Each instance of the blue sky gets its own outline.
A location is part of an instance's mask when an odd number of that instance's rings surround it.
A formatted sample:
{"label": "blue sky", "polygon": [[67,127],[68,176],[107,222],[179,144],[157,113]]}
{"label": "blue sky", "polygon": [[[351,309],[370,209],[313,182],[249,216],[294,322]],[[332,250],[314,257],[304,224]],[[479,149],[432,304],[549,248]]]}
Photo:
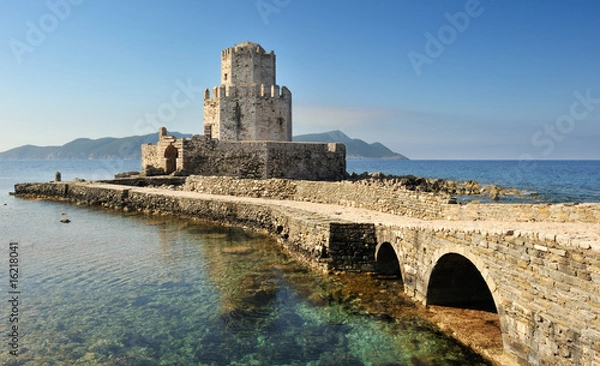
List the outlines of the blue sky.
{"label": "blue sky", "polygon": [[[79,137],[120,137],[155,132],[159,126],[186,133],[202,133],[202,89],[215,87],[220,81],[220,51],[243,41],[254,41],[277,54],[277,83],[289,87],[293,94],[294,134],[339,130],[369,142],[380,141],[396,151],[415,159],[600,159],[600,3],[596,1],[421,0],[367,1],[287,0],[142,0],[52,0],[40,1],[0,0],[0,151],[26,144],[59,145]],[[182,96],[173,107],[172,95]]]}

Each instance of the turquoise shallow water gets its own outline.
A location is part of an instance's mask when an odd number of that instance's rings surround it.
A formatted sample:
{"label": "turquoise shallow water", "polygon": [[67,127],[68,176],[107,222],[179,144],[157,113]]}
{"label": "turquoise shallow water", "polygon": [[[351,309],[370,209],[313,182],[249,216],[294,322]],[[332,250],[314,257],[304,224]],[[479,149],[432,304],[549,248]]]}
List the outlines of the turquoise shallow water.
{"label": "turquoise shallow water", "polygon": [[[15,181],[49,179],[55,170],[61,170],[65,179],[80,177],[107,178],[112,172],[94,162],[54,163],[50,167],[41,163],[26,164],[10,173],[9,166],[0,164],[5,176],[0,177],[0,233],[3,246],[14,240],[19,243],[19,357],[8,355],[7,335],[0,347],[0,365],[11,365],[482,365],[482,361],[434,329],[426,321],[413,317],[389,322],[368,316],[350,302],[333,300],[315,302],[310,299],[333,299],[337,284],[327,278],[308,271],[285,256],[271,238],[238,230],[168,217],[120,213],[59,203],[18,199],[7,195]],[[9,306],[3,303],[1,333],[7,334]],[[2,271],[5,277],[0,292],[8,298],[8,271]],[[5,249],[0,265],[7,269],[9,256]],[[120,164],[117,171],[132,170]],[[60,223],[67,217],[69,224]]]}

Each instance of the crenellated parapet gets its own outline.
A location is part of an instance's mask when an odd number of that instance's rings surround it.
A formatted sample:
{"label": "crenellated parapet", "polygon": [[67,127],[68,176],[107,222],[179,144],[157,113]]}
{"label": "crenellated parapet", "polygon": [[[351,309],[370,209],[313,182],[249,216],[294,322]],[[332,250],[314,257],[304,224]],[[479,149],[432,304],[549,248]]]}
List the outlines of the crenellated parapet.
{"label": "crenellated parapet", "polygon": [[259,84],[276,85],[276,58],[274,52],[267,53],[259,44],[249,42],[245,42],[235,45],[234,47],[223,50],[221,56],[221,84],[233,85],[240,84]]}
{"label": "crenellated parapet", "polygon": [[263,47],[259,44],[252,42],[243,42],[238,44],[233,47],[228,48],[222,51],[222,59],[224,60],[228,58],[228,57],[232,57],[239,54],[249,54],[253,53],[257,55],[264,56],[274,56],[274,51],[267,53]]}
{"label": "crenellated parapet", "polygon": [[204,96],[204,100],[247,97],[266,98],[272,98],[291,99],[291,92],[288,88],[284,86],[280,88],[278,85],[268,85],[264,84],[256,85],[223,85],[225,84],[212,88],[212,92],[210,89],[205,89]]}

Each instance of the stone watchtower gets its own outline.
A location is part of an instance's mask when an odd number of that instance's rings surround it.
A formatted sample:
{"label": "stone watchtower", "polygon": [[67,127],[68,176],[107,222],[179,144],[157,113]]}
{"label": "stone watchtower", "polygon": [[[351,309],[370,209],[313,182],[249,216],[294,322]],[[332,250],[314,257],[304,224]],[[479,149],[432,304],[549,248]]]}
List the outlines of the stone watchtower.
{"label": "stone watchtower", "polygon": [[206,88],[204,98],[204,128],[205,134],[223,141],[261,140],[282,141],[292,141],[291,93],[285,86],[281,88],[276,84],[276,56],[272,50],[269,54],[258,44],[250,42],[243,42],[221,52],[221,85],[212,89],[212,95]]}
{"label": "stone watchtower", "polygon": [[166,128],[160,128],[158,144],[142,144],[142,168],[145,175],[177,174],[182,175],[226,176],[247,179],[266,179],[273,178],[315,180],[342,180],[346,175],[345,145],[337,143],[306,143],[292,142],[291,92],[285,87],[279,87],[276,83],[276,61],[274,51],[268,53],[257,43],[243,42],[221,52],[221,84],[211,91],[207,89],[204,94],[204,137],[195,134],[192,138],[177,138],[167,135]]}

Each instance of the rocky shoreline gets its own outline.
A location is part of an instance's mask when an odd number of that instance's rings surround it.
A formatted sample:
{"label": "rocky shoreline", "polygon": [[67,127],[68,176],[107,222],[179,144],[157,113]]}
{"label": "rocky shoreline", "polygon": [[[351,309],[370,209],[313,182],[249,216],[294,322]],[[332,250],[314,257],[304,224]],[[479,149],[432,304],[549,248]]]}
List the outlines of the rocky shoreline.
{"label": "rocky shoreline", "polygon": [[[470,180],[462,182],[445,179],[434,179],[411,175],[398,176],[380,172],[372,173],[364,172],[359,174],[352,172],[342,181],[363,186],[384,187],[393,191],[399,190],[437,194],[444,197],[468,196],[475,198],[488,199],[492,201],[499,201],[504,197],[514,197],[523,198],[523,193],[515,189],[506,189],[494,184],[482,185],[474,180]],[[186,177],[168,176],[146,177],[137,172],[126,172],[115,175],[115,180],[105,181],[120,184],[139,186],[153,186],[176,190],[186,183]]]}
{"label": "rocky shoreline", "polygon": [[360,174],[354,173],[349,174],[347,180],[355,184],[384,187],[391,189],[401,189],[418,192],[423,192],[455,196],[470,196],[475,197],[488,198],[493,201],[499,201],[502,197],[511,196],[522,197],[521,193],[515,189],[504,189],[497,185],[482,185],[476,181],[472,180],[461,182],[444,179],[433,179],[408,175],[404,176],[388,175],[380,172],[376,173],[369,173],[365,172]]}

